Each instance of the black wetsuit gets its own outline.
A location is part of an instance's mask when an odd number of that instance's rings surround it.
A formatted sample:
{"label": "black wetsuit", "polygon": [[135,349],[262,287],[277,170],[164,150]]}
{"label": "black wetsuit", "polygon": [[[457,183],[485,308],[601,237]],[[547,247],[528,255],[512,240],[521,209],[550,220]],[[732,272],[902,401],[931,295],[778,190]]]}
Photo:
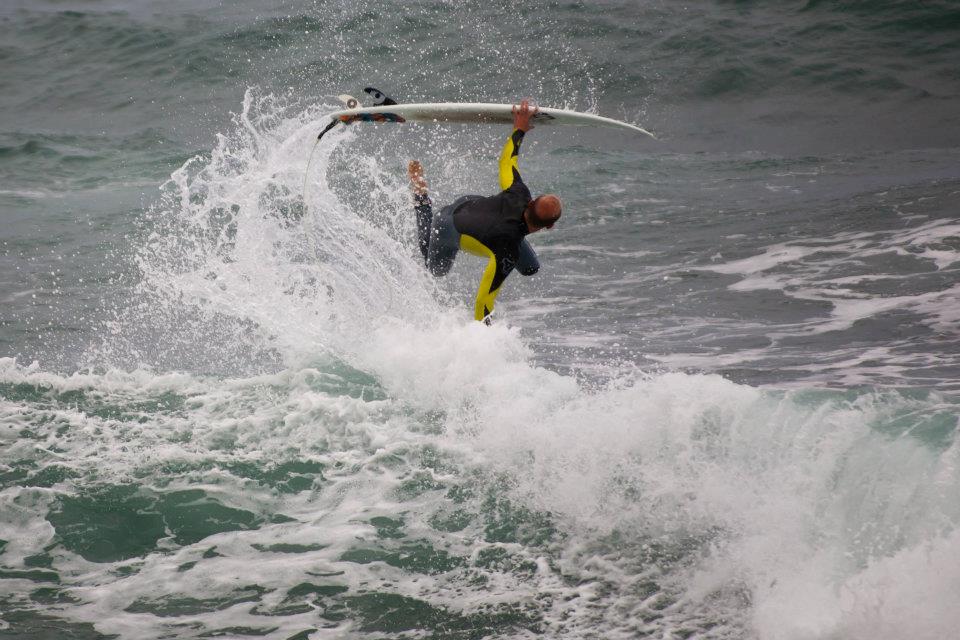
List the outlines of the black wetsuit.
{"label": "black wetsuit", "polygon": [[532,196],[519,175],[517,163],[524,132],[515,128],[505,145],[500,158],[499,169],[501,192],[493,196],[463,196],[434,216],[427,195],[415,196],[420,248],[428,268],[435,275],[443,275],[450,271],[458,249],[489,259],[482,276],[475,303],[475,320],[483,320],[492,312],[495,299],[503,282],[515,267],[524,275],[532,275],[538,271],[539,265],[535,254],[525,239],[528,231],[523,213]]}

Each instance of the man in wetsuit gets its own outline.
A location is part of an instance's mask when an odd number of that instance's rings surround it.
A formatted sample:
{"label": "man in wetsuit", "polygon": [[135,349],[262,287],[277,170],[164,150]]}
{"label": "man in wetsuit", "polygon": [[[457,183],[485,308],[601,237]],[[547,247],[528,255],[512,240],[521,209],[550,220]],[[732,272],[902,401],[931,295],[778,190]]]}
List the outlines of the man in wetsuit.
{"label": "man in wetsuit", "polygon": [[529,120],[538,112],[525,100],[513,108],[514,128],[503,149],[499,162],[500,193],[487,197],[473,195],[463,196],[434,214],[420,163],[416,160],[409,162],[408,171],[414,194],[419,244],[426,266],[434,276],[442,276],[449,272],[459,249],[489,259],[482,275],[475,303],[475,319],[489,324],[496,297],[504,280],[515,267],[522,275],[532,275],[539,270],[539,261],[526,239],[527,234],[551,228],[561,215],[561,201],[556,195],[546,194],[533,199],[518,171],[518,159],[520,146],[526,132],[532,128]]}

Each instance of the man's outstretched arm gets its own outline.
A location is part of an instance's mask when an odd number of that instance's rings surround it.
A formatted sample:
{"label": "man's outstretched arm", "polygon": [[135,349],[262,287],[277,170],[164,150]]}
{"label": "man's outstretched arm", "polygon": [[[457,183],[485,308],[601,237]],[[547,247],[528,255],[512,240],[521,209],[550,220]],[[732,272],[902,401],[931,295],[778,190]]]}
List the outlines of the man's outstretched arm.
{"label": "man's outstretched arm", "polygon": [[501,190],[506,190],[518,181],[522,182],[518,168],[518,161],[521,142],[526,132],[534,127],[530,124],[530,119],[538,112],[538,108],[531,109],[528,100],[524,99],[519,106],[514,106],[512,110],[514,118],[514,129],[504,145],[499,161],[499,181]]}

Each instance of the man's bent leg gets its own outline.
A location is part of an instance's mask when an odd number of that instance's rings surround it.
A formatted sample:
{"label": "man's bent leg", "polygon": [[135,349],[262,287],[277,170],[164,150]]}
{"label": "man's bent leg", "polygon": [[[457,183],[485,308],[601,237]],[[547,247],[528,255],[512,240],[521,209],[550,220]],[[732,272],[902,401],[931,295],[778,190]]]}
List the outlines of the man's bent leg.
{"label": "man's bent leg", "polygon": [[428,256],[430,240],[430,230],[433,217],[432,203],[428,195],[424,194],[414,194],[419,250],[420,249],[425,265],[428,260]]}
{"label": "man's bent leg", "polygon": [[413,160],[408,163],[408,175],[410,179],[414,197],[419,248],[426,265],[428,258],[428,253],[430,238],[430,230],[433,218],[432,203],[428,195],[427,186],[423,173],[423,168],[419,161]]}
{"label": "man's bent leg", "polygon": [[460,236],[453,223],[453,214],[456,205],[448,205],[434,216],[429,233],[429,243],[426,264],[429,271],[435,276],[442,276],[447,274],[452,267],[456,256],[459,250]]}

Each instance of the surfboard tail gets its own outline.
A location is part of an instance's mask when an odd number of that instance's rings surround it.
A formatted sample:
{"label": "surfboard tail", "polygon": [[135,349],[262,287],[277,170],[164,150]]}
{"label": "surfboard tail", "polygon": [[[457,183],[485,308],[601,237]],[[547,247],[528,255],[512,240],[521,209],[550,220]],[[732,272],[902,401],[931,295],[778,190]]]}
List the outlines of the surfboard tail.
{"label": "surfboard tail", "polygon": [[397,105],[399,103],[374,87],[365,87],[364,90],[374,101],[374,106],[386,106]]}

